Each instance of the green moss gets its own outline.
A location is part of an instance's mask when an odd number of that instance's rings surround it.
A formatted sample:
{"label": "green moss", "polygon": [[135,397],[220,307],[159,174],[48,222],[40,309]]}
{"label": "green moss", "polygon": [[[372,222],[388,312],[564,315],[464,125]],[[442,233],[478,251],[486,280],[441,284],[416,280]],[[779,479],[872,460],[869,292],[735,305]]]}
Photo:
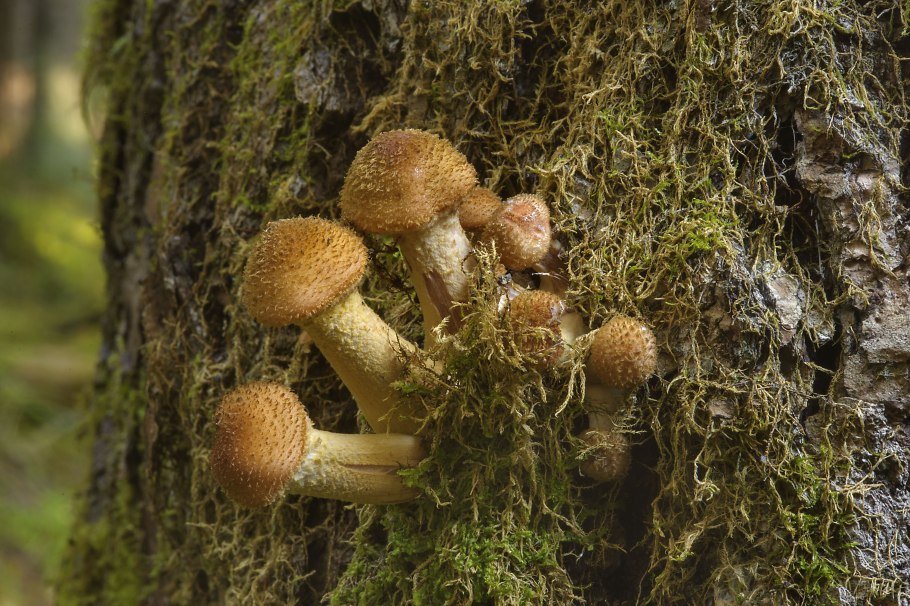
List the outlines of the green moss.
{"label": "green moss", "polygon": [[103,467],[112,475],[99,478],[91,499],[83,504],[83,519],[75,528],[58,580],[60,588],[59,603],[70,605],[105,603],[133,604],[141,602],[149,590],[149,563],[142,545],[142,518],[137,504],[138,486],[132,481],[124,465],[127,454],[135,445],[129,442],[141,420],[139,390],[132,390],[115,379],[106,399],[96,401],[106,405],[96,407],[94,427],[105,435],[95,435],[96,444],[106,444],[106,461],[93,460],[92,464],[95,469]]}

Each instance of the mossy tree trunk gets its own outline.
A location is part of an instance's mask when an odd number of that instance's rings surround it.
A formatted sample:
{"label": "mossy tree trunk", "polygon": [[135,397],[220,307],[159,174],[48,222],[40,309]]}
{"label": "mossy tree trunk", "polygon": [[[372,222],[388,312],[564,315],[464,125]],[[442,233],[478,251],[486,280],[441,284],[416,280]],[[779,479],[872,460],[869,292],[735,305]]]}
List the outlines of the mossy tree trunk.
{"label": "mossy tree trunk", "polygon": [[[87,57],[88,91],[108,93],[97,180],[110,299],[95,394],[91,474],[59,587],[61,603],[407,603],[909,604],[910,553],[907,524],[910,433],[910,286],[908,282],[910,14],[892,1],[692,2],[342,2],[103,0],[96,4]],[[584,422],[577,375],[526,372],[495,317],[495,283],[480,265],[476,295],[460,333],[444,352],[445,379],[419,391],[433,414],[423,434],[432,456],[411,479],[426,495],[413,504],[374,509],[294,496],[261,511],[238,508],[214,485],[207,464],[214,408],[222,392],[246,380],[277,380],[294,386],[322,429],[357,431],[353,402],[323,359],[291,330],[264,330],[238,304],[245,252],[265,221],[302,214],[338,217],[337,197],[347,165],[371,134],[399,126],[430,129],[454,141],[498,194],[544,194],[569,251],[570,301],[595,327],[616,311],[640,316],[653,326],[661,348],[660,373],[640,395],[624,426],[635,443],[632,474],[618,486],[591,486],[576,471]],[[372,305],[402,332],[419,340],[420,325],[400,260],[388,241],[373,239],[373,271],[364,288]]]}

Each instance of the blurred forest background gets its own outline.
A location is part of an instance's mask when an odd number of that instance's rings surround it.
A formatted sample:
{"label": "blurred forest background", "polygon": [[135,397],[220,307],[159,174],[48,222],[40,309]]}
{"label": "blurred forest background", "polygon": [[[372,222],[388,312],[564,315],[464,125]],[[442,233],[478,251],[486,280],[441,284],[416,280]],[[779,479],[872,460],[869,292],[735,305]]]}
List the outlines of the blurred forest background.
{"label": "blurred forest background", "polygon": [[88,462],[84,405],[99,347],[98,322],[103,304],[104,280],[100,260],[100,241],[92,183],[92,140],[81,112],[79,55],[87,0],[0,0],[0,521],[0,606],[52,604],[52,585],[74,513],[74,495],[84,480]]}

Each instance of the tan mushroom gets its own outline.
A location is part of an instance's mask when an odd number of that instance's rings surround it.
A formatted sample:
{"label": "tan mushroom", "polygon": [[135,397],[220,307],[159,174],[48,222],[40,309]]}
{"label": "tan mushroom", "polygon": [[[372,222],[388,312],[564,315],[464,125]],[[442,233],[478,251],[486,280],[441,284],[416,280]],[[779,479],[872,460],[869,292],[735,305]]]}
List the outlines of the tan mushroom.
{"label": "tan mushroom", "polygon": [[278,384],[258,382],[239,387],[223,396],[215,415],[216,431],[210,462],[214,478],[231,498],[242,505],[252,507],[262,506],[274,501],[286,492],[361,503],[384,504],[407,501],[417,496],[417,490],[405,487],[397,473],[398,469],[416,466],[426,455],[415,436],[398,434],[341,434],[315,429],[299,399],[290,389]]}
{"label": "tan mushroom", "polygon": [[555,367],[567,358],[568,350],[579,336],[584,333],[584,324],[579,314],[568,311],[564,301],[553,293],[537,290],[523,292],[510,301],[510,317],[515,343],[522,352],[531,357],[537,369],[541,371]]}
{"label": "tan mushroom", "polygon": [[270,222],[248,258],[244,274],[243,302],[256,320],[268,326],[298,325],[304,328],[348,388],[370,426],[377,432],[414,433],[419,427],[418,415],[391,385],[404,376],[408,361],[417,357],[418,347],[401,337],[364,303],[357,288],[366,270],[367,251],[360,237],[348,228],[336,223],[316,218],[297,218]]}
{"label": "tan mushroom", "polygon": [[499,196],[486,187],[479,186],[473,189],[464,200],[458,210],[459,221],[463,229],[468,232],[481,232],[501,208],[503,203]]}
{"label": "tan mushroom", "polygon": [[477,185],[476,171],[450,143],[430,133],[417,130],[395,130],[379,134],[358,152],[346,176],[341,193],[341,209],[344,218],[361,230],[369,233],[395,236],[410,270],[411,278],[423,312],[427,344],[433,343],[433,331],[445,318],[451,318],[448,329],[455,330],[460,323],[452,313],[453,303],[468,301],[470,268],[465,265],[472,249],[456,213],[459,204]]}
{"label": "tan mushroom", "polygon": [[588,456],[581,462],[580,469],[584,475],[598,482],[609,482],[621,480],[627,475],[631,461],[631,445],[625,436],[612,427],[601,427],[596,429],[589,429],[583,432],[580,437],[590,449]]}
{"label": "tan mushroom", "polygon": [[[621,458],[628,457],[628,442],[617,431],[612,418],[625,402],[631,391],[643,384],[656,368],[656,341],[650,329],[638,320],[625,316],[616,316],[595,332],[592,339],[586,366],[592,377],[586,389],[586,406],[589,411],[590,429],[582,436],[590,445],[595,443],[604,445],[603,449],[595,451],[593,457]],[[629,463],[591,461],[581,467],[584,473],[602,474],[591,478],[602,481],[619,479],[601,472],[608,470],[627,468]],[[600,434],[599,438],[592,434]]]}
{"label": "tan mushroom", "polygon": [[549,249],[551,238],[550,215],[546,203],[539,196],[528,194],[521,194],[508,199],[487,224],[483,233],[483,240],[494,243],[503,264],[509,269],[520,270],[529,268],[542,259]]}
{"label": "tan mushroom", "polygon": [[563,247],[559,241],[553,237],[550,221],[550,213],[545,201],[537,195],[521,194],[506,200],[485,225],[481,239],[485,241],[494,243],[504,265],[511,270],[531,270],[540,277],[541,289],[560,295],[564,294],[568,285],[565,276]]}

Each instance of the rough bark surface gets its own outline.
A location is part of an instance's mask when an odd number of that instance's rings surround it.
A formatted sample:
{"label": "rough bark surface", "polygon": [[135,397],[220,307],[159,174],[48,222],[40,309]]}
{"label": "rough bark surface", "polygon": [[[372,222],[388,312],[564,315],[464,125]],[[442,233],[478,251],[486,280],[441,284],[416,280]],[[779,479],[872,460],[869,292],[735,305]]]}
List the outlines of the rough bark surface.
{"label": "rough bark surface", "polygon": [[[910,604],[910,464],[910,199],[909,14],[891,2],[589,2],[536,1],[458,3],[103,0],[96,3],[88,54],[87,90],[107,97],[98,182],[109,301],[94,401],[93,463],[59,589],[61,603],[397,603]],[[659,374],[637,397],[621,427],[635,443],[632,473],[618,486],[593,486],[577,474],[585,423],[579,367],[543,377],[517,352],[498,316],[490,259],[481,252],[476,291],[458,334],[441,348],[442,380],[408,385],[433,413],[422,434],[431,456],[408,480],[424,492],[416,503],[378,508],[294,496],[260,511],[237,508],[215,485],[207,468],[213,410],[223,392],[247,380],[277,380],[295,387],[319,428],[357,432],[354,403],[320,355],[293,329],[263,330],[239,304],[240,277],[248,248],[265,221],[297,215],[338,216],[337,194],[354,153],[374,133],[401,126],[429,129],[453,141],[500,196],[536,191],[547,199],[568,253],[569,301],[594,327],[617,311],[642,317],[654,328],[661,350]],[[363,289],[374,309],[409,338],[422,339],[419,314],[400,257],[387,239],[370,239],[373,270]]]}

